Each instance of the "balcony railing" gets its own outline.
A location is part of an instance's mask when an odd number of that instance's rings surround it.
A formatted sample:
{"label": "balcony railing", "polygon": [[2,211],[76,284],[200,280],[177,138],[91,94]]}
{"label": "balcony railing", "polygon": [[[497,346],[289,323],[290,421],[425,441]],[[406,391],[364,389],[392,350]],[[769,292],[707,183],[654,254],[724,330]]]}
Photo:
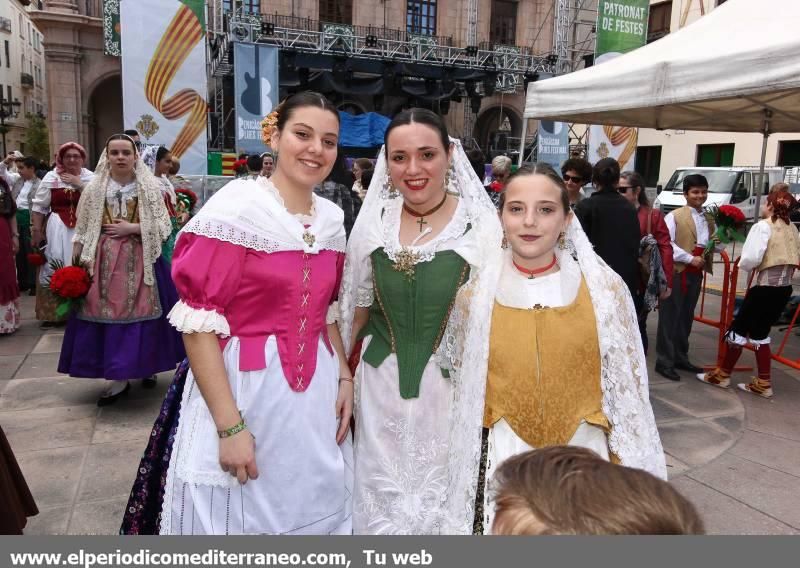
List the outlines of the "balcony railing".
{"label": "balcony railing", "polygon": [[23,88],[33,88],[35,85],[34,78],[31,74],[23,72],[20,77],[21,83]]}

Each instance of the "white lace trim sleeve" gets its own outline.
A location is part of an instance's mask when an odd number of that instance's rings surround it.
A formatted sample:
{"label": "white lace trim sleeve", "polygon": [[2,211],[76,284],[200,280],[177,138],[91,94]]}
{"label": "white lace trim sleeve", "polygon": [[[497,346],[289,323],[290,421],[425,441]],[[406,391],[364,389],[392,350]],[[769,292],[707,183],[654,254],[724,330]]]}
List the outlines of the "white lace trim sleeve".
{"label": "white lace trim sleeve", "polygon": [[208,310],[200,308],[194,308],[185,303],[182,300],[177,302],[168,315],[169,323],[182,333],[214,333],[222,337],[230,337],[230,328],[226,318],[221,314],[213,310]]}
{"label": "white lace trim sleeve", "polygon": [[340,312],[339,305],[338,301],[334,301],[329,307],[326,316],[326,324],[335,324],[340,318]]}
{"label": "white lace trim sleeve", "polygon": [[367,308],[371,307],[374,301],[374,292],[372,288],[365,287],[359,286],[357,290],[356,303],[356,307],[360,307]]}

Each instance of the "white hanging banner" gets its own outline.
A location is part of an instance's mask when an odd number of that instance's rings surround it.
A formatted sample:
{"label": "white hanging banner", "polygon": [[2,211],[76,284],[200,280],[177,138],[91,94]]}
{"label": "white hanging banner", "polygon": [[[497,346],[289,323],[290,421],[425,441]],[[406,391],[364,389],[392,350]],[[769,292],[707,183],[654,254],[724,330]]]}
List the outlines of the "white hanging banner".
{"label": "white hanging banner", "polygon": [[201,0],[136,0],[121,2],[123,110],[125,129],[137,129],[144,144],[166,146],[181,163],[181,174],[204,175],[207,170],[207,95],[205,41],[205,2]]}

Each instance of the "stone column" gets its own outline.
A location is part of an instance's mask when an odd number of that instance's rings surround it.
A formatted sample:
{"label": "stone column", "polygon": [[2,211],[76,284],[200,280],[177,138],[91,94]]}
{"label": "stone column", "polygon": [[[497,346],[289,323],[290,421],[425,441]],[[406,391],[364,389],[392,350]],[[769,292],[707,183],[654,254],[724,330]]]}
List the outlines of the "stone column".
{"label": "stone column", "polygon": [[83,56],[78,52],[66,49],[64,45],[54,48],[47,48],[45,54],[48,68],[47,79],[47,90],[48,96],[50,140],[51,149],[55,151],[62,144],[68,141],[76,141],[82,144],[87,144],[82,105],[82,97],[80,77],[80,64]]}

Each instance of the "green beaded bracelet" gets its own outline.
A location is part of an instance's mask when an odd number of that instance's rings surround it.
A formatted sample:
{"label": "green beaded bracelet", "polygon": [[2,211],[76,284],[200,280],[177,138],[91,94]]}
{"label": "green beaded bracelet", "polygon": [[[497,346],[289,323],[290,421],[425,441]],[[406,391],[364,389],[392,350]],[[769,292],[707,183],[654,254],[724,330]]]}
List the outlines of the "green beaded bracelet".
{"label": "green beaded bracelet", "polygon": [[219,438],[227,438],[232,436],[246,429],[246,424],[240,410],[239,414],[241,419],[236,425],[224,430],[217,430]]}

